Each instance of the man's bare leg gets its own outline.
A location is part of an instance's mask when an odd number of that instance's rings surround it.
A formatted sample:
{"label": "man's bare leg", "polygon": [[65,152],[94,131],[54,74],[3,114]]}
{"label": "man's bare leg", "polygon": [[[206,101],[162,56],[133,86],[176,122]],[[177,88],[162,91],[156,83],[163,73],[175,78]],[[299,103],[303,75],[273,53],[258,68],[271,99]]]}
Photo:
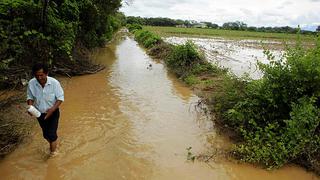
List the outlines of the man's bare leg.
{"label": "man's bare leg", "polygon": [[53,153],[56,151],[57,145],[57,139],[56,141],[50,142],[49,141],[50,146],[50,150],[52,154]]}

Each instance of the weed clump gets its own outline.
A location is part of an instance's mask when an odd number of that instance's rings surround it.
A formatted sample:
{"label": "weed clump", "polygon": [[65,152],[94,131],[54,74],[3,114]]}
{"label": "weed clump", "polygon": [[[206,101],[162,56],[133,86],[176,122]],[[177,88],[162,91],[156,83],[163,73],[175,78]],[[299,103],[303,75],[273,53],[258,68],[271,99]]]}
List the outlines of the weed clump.
{"label": "weed clump", "polygon": [[[232,128],[238,133],[241,139],[234,151],[235,155],[240,159],[247,162],[262,164],[268,168],[277,168],[289,162],[305,159],[310,163],[314,162],[320,149],[320,129],[319,125],[320,101],[320,47],[318,42],[318,46],[313,49],[305,50],[298,44],[296,47],[288,49],[283,57],[276,61],[273,55],[268,51],[264,52],[270,60],[270,64],[257,64],[264,75],[260,80],[252,80],[236,90],[227,87],[226,91],[237,92],[235,93],[226,93],[224,98],[220,96],[217,103],[221,103],[220,109],[216,109],[221,115],[223,123]],[[231,102],[226,107],[226,102]]]}
{"label": "weed clump", "polygon": [[184,44],[175,46],[170,54],[167,58],[166,60],[166,64],[180,77],[186,77],[186,75],[191,73],[192,69],[197,65],[199,65],[204,62],[204,59],[197,50],[194,44],[190,41],[189,41]]}
{"label": "weed clump", "polygon": [[127,27],[129,31],[134,33],[134,31],[138,30],[142,30],[142,26],[138,24],[127,24],[127,26],[125,27]]}
{"label": "weed clump", "polygon": [[158,36],[154,34],[149,31],[141,30],[137,30],[133,33],[135,34],[135,38],[139,43],[143,44],[144,47],[149,48],[153,47],[153,46],[161,41],[161,38]]}

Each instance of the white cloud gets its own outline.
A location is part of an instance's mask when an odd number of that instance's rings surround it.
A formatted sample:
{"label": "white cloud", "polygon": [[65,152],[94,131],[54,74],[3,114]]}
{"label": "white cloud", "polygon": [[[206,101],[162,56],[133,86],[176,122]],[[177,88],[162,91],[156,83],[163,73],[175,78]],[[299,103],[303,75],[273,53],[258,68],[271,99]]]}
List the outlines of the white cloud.
{"label": "white cloud", "polygon": [[157,17],[168,17],[174,19],[187,19],[201,21],[208,21],[220,24],[231,21],[242,21],[246,23],[250,26],[285,26],[287,25],[295,27],[299,25],[316,24],[320,24],[320,18],[319,14],[320,0],[239,0],[160,0],[132,0],[132,4],[130,6],[124,5],[120,10],[128,16]]}

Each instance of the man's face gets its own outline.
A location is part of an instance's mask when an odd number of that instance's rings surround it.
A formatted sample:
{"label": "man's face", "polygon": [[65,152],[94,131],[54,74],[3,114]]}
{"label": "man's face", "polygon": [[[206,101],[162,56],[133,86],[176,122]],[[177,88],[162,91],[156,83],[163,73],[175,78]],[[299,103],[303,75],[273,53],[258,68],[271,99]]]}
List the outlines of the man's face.
{"label": "man's face", "polygon": [[45,85],[45,84],[47,80],[47,76],[48,74],[43,72],[43,69],[38,70],[35,74],[35,77],[41,85]]}

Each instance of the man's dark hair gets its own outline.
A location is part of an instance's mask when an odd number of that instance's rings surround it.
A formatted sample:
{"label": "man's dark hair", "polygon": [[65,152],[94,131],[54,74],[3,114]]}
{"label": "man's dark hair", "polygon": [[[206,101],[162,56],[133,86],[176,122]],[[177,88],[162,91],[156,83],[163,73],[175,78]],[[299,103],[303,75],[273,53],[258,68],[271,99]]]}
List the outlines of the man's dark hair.
{"label": "man's dark hair", "polygon": [[44,63],[36,63],[38,64],[34,64],[32,68],[32,72],[34,76],[35,75],[37,71],[41,70],[42,69],[44,70],[42,71],[46,74],[48,74],[48,66]]}

